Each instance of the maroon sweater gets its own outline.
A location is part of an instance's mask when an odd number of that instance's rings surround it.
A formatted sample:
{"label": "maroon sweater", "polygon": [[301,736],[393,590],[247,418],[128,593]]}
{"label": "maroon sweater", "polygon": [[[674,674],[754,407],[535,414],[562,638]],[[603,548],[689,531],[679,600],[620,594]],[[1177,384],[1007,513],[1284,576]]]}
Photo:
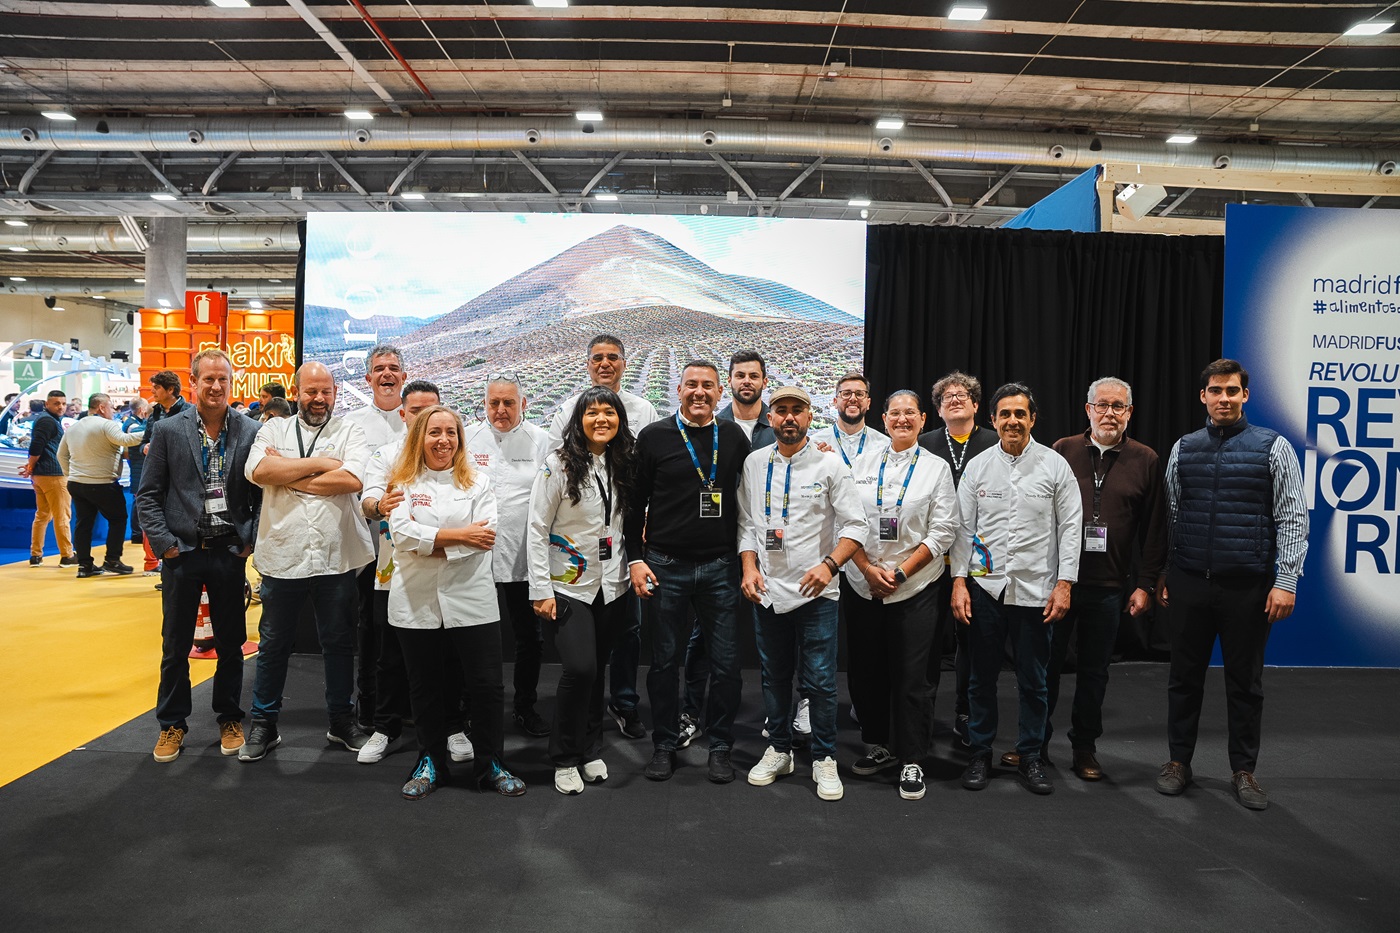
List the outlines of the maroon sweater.
{"label": "maroon sweater", "polygon": [[[1087,431],[1054,442],[1053,449],[1067,460],[1080,486],[1085,525],[1093,522],[1096,472],[1103,477],[1098,521],[1109,528],[1106,552],[1082,552],[1078,580],[1082,584],[1152,590],[1164,565],[1168,546],[1168,531],[1162,471],[1157,454],[1147,446],[1127,438],[1101,455]],[[1133,554],[1135,541],[1141,548],[1141,559],[1133,576]]]}

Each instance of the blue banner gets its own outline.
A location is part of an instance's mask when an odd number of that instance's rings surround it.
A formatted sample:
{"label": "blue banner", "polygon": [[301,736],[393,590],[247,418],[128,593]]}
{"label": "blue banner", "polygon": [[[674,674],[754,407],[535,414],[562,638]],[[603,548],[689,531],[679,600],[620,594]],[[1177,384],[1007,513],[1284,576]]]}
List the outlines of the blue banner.
{"label": "blue banner", "polygon": [[1233,205],[1227,207],[1223,346],[1225,356],[1239,359],[1251,373],[1246,414],[1252,423],[1278,430],[1294,442],[1302,463],[1311,521],[1309,551],[1294,616],[1275,625],[1268,648],[1267,663],[1279,665],[1400,667],[1400,211]]}

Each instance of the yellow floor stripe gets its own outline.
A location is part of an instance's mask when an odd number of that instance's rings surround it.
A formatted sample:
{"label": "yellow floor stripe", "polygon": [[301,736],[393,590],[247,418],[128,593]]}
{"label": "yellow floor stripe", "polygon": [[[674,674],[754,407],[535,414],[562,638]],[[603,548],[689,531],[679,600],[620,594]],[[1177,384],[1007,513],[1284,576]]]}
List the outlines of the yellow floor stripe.
{"label": "yellow floor stripe", "polygon": [[[0,566],[0,673],[0,787],[154,708],[161,651],[161,596],[153,587],[160,578],[135,575],[76,580],[74,567],[57,567],[57,557],[50,557],[36,569],[23,562]],[[215,727],[209,708],[196,707],[190,723],[197,738],[213,738]],[[191,680],[197,685],[213,676],[214,661],[191,660]],[[247,623],[255,640],[261,607],[253,605]],[[153,747],[159,730],[150,720],[151,743]],[[251,684],[245,681],[245,701]]]}

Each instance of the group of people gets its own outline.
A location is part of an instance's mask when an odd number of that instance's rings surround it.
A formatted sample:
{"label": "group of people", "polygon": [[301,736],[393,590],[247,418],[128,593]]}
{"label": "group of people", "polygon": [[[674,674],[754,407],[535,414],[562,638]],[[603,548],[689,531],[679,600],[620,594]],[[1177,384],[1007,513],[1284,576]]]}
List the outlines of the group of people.
{"label": "group of people", "polygon": [[[1038,405],[1029,386],[1005,384],[988,399],[991,429],[978,424],[984,393],[977,378],[955,371],[932,386],[939,427],[930,429],[920,392],[901,388],[884,399],[881,432],[865,422],[873,404],[866,377],[848,373],[835,385],[835,425],[813,432],[813,400],[797,385],[769,385],[765,359],[753,350],[733,354],[726,373],[705,359],[683,365],[673,417],[621,387],[628,360],[622,339],[605,333],[590,341],[586,362],[591,387],[562,404],[547,431],[524,420],[528,399],[510,371],[487,376],[483,421],[469,425],[386,344],[369,351],[366,379],[372,404],[335,417],[337,385],[326,366],[308,362],[296,373],[296,416],[262,423],[230,411],[231,362],[220,350],[204,350],[193,361],[194,405],[154,423],[136,499],[142,528],[161,561],[164,620],[156,761],[178,757],[192,713],[187,658],[201,592],[206,590],[219,660],[212,694],[224,754],[256,762],[276,748],[287,668],[303,613],[311,607],[323,658],[329,740],[377,763],[403,744],[406,720],[413,720],[418,751],[402,796],[419,800],[450,780],[451,766],[470,762],[476,785],[511,797],[526,792],[503,758],[505,711],[500,624],[509,619],[515,645],[513,722],[547,741],[558,792],[572,795],[608,778],[601,732],[609,715],[627,737],[643,738],[636,685],[641,626],[650,633],[651,781],[673,777],[678,751],[703,734],[708,742],[707,779],[729,783],[741,691],[740,632],[752,625],[759,653],[767,745],[746,780],[761,787],[795,771],[794,747],[807,741],[816,793],[824,801],[843,797],[837,742],[837,619],[844,617],[849,645],[848,689],[866,750],[846,767],[861,777],[889,771],[903,799],[923,797],[944,639],[951,627],[957,643],[955,729],[969,756],[961,785],[979,791],[992,779],[999,675],[1009,643],[1020,697],[1016,748],[1000,757],[1033,793],[1052,793],[1048,748],[1064,659],[1074,646],[1077,678],[1068,721],[1073,773],[1089,782],[1105,776],[1096,749],[1119,617],[1172,603],[1169,752],[1155,787],[1175,795],[1188,787],[1207,666],[1217,638],[1224,657],[1233,786],[1242,805],[1262,810],[1268,798],[1254,777],[1262,703],[1262,661],[1270,626],[1290,614],[1306,548],[1307,520],[1296,453],[1285,439],[1244,419],[1249,374],[1234,360],[1216,360],[1200,376],[1207,426],[1179,440],[1166,460],[1126,435],[1134,409],[1131,386],[1110,376],[1088,387],[1085,431],[1044,446],[1033,437]],[[263,608],[248,730],[241,702],[245,563],[251,554],[261,575]],[[543,640],[552,637],[562,664],[551,721],[536,710]]]}

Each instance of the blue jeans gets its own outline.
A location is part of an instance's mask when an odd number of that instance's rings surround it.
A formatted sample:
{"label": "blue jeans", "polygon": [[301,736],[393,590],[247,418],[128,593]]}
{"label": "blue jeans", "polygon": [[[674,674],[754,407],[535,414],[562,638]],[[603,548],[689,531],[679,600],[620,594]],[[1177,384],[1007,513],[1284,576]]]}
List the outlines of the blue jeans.
{"label": "blue jeans", "polygon": [[1047,743],[1054,732],[1050,719],[1054,714],[1059,696],[1060,675],[1072,639],[1076,647],[1076,680],[1071,712],[1071,728],[1068,734],[1072,747],[1077,750],[1096,751],[1096,740],[1103,734],[1102,711],[1123,601],[1121,588],[1076,584],[1072,587],[1071,608],[1067,616],[1055,625],[1050,662],[1047,673],[1048,704],[1045,736]]}
{"label": "blue jeans", "polygon": [[624,710],[635,710],[638,704],[637,677],[640,654],[641,609],[639,596],[628,593],[623,610],[621,626],[614,642],[609,661],[609,687],[613,705]]}
{"label": "blue jeans", "polygon": [[968,581],[972,602],[972,620],[969,627],[971,670],[969,698],[969,739],[972,757],[990,756],[998,725],[997,684],[1003,657],[1003,647],[1009,635],[1013,645],[1019,697],[1019,733],[1016,749],[1024,762],[1041,757],[1047,718],[1047,698],[1046,675],[1054,626],[1044,622],[1042,606],[1026,607],[1007,605],[987,593],[973,580]]}
{"label": "blue jeans", "polygon": [[801,669],[797,672],[799,693],[810,701],[811,749],[813,761],[835,756],[837,701],[836,670],[837,665],[839,604],[836,600],[817,598],[788,612],[778,613],[767,607],[757,606],[756,642],[760,658],[765,711],[770,745],[779,752],[789,752],[792,746],[793,680],[798,653],[801,657]]}
{"label": "blue jeans", "polygon": [[711,750],[730,749],[733,744],[733,725],[740,703],[742,680],[738,648],[738,624],[740,605],[740,567],[737,555],[731,554],[706,562],[687,561],[648,548],[645,560],[658,581],[655,590],[643,606],[652,634],[653,658],[647,681],[653,719],[653,741],[656,749],[674,751],[678,737],[680,705],[680,674],[692,629],[690,609],[701,633],[709,663],[710,698],[705,711],[704,727],[709,737]]}
{"label": "blue jeans", "polygon": [[276,722],[280,712],[289,658],[296,640],[299,616],[306,601],[312,601],[324,663],[326,708],[332,722],[353,714],[355,632],[358,616],[358,595],[355,570],[340,573],[292,579],[263,575],[261,591],[263,609],[259,628],[260,638],[253,691],[252,719]]}

